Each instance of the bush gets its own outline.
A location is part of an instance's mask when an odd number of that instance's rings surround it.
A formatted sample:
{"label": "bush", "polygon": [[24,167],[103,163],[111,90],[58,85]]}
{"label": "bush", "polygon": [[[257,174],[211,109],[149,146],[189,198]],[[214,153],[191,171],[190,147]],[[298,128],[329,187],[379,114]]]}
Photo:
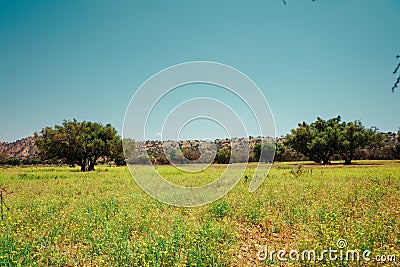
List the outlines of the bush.
{"label": "bush", "polygon": [[216,155],[215,158],[215,162],[221,164],[228,164],[230,159],[231,154],[231,150],[228,148],[224,148],[220,150],[219,150]]}
{"label": "bush", "polygon": [[21,164],[21,160],[17,158],[10,158],[7,160],[7,164],[9,165],[16,166]]}

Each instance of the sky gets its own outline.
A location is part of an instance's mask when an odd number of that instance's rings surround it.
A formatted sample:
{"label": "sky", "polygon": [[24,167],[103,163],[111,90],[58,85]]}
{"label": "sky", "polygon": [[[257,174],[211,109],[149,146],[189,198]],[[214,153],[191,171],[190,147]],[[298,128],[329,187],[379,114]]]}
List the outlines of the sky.
{"label": "sky", "polygon": [[[349,0],[286,0],[286,5],[280,0],[256,1],[104,1],[17,1],[0,1],[0,141],[12,141],[29,136],[46,126],[60,124],[65,118],[110,123],[121,133],[126,109],[136,90],[151,76],[167,67],[190,61],[211,61],[229,65],[247,75],[260,89],[268,102],[274,118],[277,136],[285,135],[301,121],[312,122],[319,116],[326,119],[339,115],[346,121],[361,120],[367,127],[376,126],[382,131],[397,132],[400,126],[399,106],[400,90],[390,92],[396,77],[392,73],[398,61],[395,57],[400,51],[399,19],[400,1]],[[186,137],[207,136],[224,131],[213,130],[200,123],[193,123],[193,131],[186,130]]]}

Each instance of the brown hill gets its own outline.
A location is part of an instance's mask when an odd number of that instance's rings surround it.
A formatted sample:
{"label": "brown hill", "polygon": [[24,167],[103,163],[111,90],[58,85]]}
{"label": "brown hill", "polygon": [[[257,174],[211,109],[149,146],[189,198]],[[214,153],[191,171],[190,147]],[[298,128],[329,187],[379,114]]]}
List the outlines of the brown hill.
{"label": "brown hill", "polygon": [[0,142],[0,155],[2,155],[6,158],[18,158],[23,160],[24,159],[30,159],[37,158],[38,156],[38,148],[35,146],[34,141],[34,137],[28,137],[16,141],[14,142]]}

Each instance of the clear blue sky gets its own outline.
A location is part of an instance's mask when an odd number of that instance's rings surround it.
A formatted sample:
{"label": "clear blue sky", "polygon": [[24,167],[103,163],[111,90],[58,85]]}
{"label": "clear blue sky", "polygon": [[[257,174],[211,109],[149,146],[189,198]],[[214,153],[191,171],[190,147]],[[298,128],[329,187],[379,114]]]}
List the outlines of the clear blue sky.
{"label": "clear blue sky", "polygon": [[400,124],[399,108],[400,90],[390,93],[395,77],[391,74],[397,62],[395,56],[400,53],[400,30],[399,26],[400,0],[360,0],[356,1],[340,0],[287,0],[287,6],[280,0],[258,1],[50,1],[0,1],[0,90],[1,94],[0,141],[12,141],[29,135],[47,125],[53,125],[72,118],[109,123],[121,131],[125,110],[134,92],[147,78],[164,68],[182,62],[200,60],[221,62],[241,70],[257,83],[268,100],[275,118],[277,135],[285,134],[303,120],[310,122],[318,116],[325,118],[341,115],[345,121],[360,119],[367,126],[376,126],[383,131],[397,131]]}

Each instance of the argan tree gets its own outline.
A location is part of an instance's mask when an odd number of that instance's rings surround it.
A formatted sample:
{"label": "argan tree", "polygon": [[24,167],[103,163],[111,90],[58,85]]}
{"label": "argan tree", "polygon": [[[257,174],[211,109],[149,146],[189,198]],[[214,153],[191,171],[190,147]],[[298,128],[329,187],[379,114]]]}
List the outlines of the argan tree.
{"label": "argan tree", "polygon": [[338,117],[330,119],[326,121],[318,117],[316,122],[309,124],[305,122],[298,124],[298,129],[292,129],[290,134],[287,135],[285,143],[317,163],[323,162],[325,164],[329,163],[331,157],[337,150],[339,139],[339,123],[341,119],[339,115]]}
{"label": "argan tree", "polygon": [[365,128],[360,121],[350,122],[341,122],[341,118],[339,115],[338,117],[330,119],[326,121],[320,118],[316,121],[310,124],[304,122],[298,125],[298,129],[292,129],[290,134],[287,135],[286,144],[292,148],[318,163],[322,162],[325,164],[329,163],[331,157],[335,154],[340,154],[344,160],[346,164],[350,164],[356,153],[360,150],[366,148],[372,149],[381,146],[384,136],[378,133],[378,129],[374,128]]}
{"label": "argan tree", "polygon": [[364,148],[376,148],[381,146],[385,135],[378,133],[377,128],[367,128],[362,125],[361,121],[356,121],[354,122],[344,122],[340,124],[339,129],[339,140],[337,148],[337,153],[341,155],[345,162],[345,164],[349,165],[353,159],[357,151]]}
{"label": "argan tree", "polygon": [[121,155],[122,151],[122,147],[120,138],[117,134],[117,132],[110,124],[104,125],[97,123],[85,121],[79,122],[75,120],[65,121],[60,125],[56,125],[53,127],[44,127],[39,133],[35,133],[35,143],[39,150],[39,154],[43,160],[57,160],[62,162],[71,166],[77,165],[81,167],[81,171],[92,171],[98,159]]}

